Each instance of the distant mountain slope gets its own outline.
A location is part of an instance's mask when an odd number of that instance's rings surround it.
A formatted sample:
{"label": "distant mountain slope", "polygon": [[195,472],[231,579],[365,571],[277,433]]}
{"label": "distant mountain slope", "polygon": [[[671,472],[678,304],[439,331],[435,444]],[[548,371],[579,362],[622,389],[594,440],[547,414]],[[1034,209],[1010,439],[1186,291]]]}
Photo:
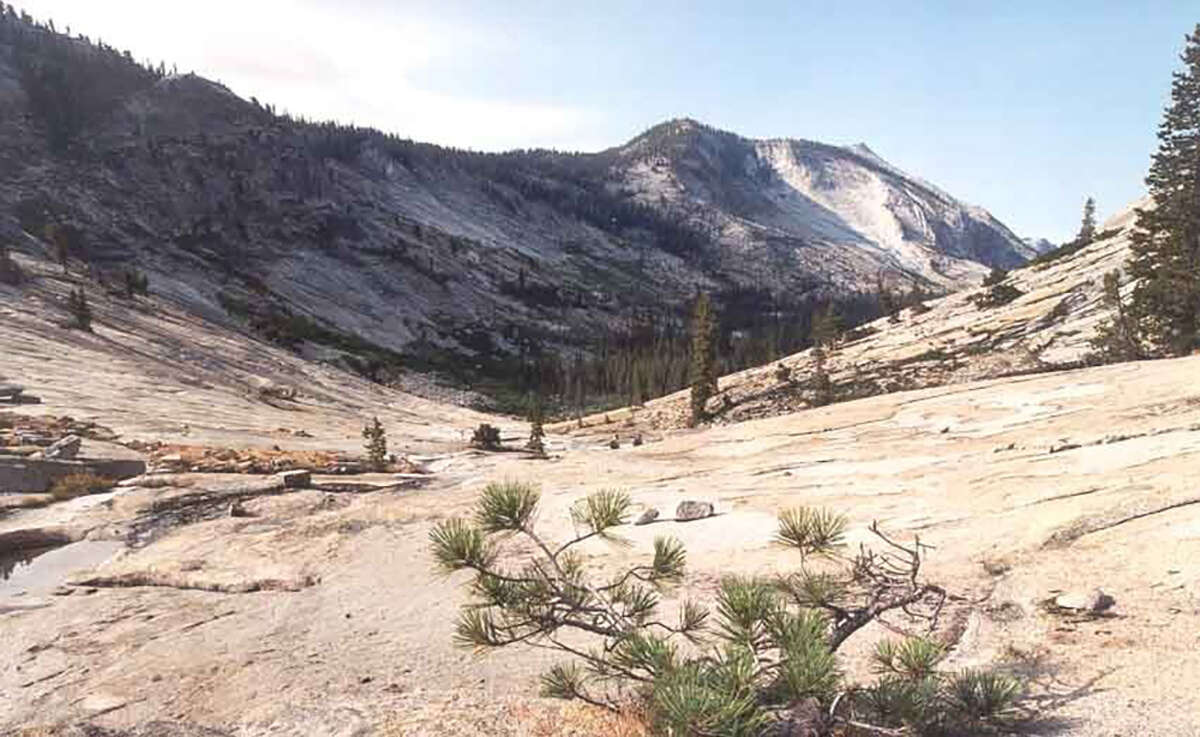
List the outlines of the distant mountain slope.
{"label": "distant mountain slope", "polygon": [[[1130,283],[1124,271],[1137,209],[1152,206],[1150,198],[1142,198],[1111,217],[1099,227],[1097,240],[1080,249],[1067,248],[1008,274],[1005,282],[1021,293],[1009,303],[997,306],[982,306],[977,302],[986,290],[979,286],[926,302],[925,309],[904,308],[895,319],[882,318],[852,331],[829,353],[825,363],[839,400],[918,388],[1078,367],[1090,363],[1097,326],[1110,316],[1102,301],[1104,273],[1120,271],[1122,289],[1127,297]],[[811,351],[804,351],[772,363],[720,377],[720,392],[709,404],[717,422],[731,422],[811,408],[814,395],[808,384],[815,368]],[[583,419],[584,431],[610,434],[613,422],[622,423],[623,432],[685,426],[689,413],[688,391],[682,391],[646,403],[644,407],[612,411]],[[795,379],[791,385],[779,380],[781,366]],[[565,423],[559,430],[573,430],[574,423]]]}
{"label": "distant mountain slope", "polygon": [[11,14],[0,13],[0,239],[21,251],[46,258],[61,250],[99,285],[119,283],[125,270],[147,271],[155,293],[206,319],[246,329],[322,360],[343,360],[366,374],[384,378],[397,366],[510,373],[544,348],[593,350],[600,339],[644,316],[678,322],[697,289],[709,290],[724,307],[725,330],[750,330],[765,313],[784,323],[801,323],[816,300],[871,289],[881,274],[892,283],[950,287],[975,278],[990,265],[1018,265],[1033,252],[994,218],[890,167],[864,147],[843,148],[802,141],[752,141],[686,120],[659,125],[625,145],[592,155],[529,151],[485,155],[406,141],[369,130],[291,120],[195,75],[171,76],[136,65],[128,54],[58,34]]}
{"label": "distant mountain slope", "polygon": [[986,272],[988,266],[1020,266],[1036,252],[983,209],[965,205],[937,188],[890,165],[862,143],[847,148],[793,139],[753,140],[710,128],[688,118],[661,124],[617,150],[615,175],[644,203],[686,212],[705,225],[727,252],[763,269],[791,258],[793,266],[846,288],[867,288],[879,271],[906,275],[941,286],[957,287]]}

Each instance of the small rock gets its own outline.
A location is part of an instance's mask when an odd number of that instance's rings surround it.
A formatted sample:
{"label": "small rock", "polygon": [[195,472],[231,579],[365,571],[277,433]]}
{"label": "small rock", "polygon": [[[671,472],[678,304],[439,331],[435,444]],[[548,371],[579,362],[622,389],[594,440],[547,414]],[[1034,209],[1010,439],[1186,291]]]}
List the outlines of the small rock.
{"label": "small rock", "polygon": [[650,507],[643,512],[635,522],[635,525],[643,525],[648,524],[654,521],[659,517],[660,513],[657,508]]}
{"label": "small rock", "polygon": [[234,500],[229,507],[229,516],[236,518],[244,518],[253,516],[250,512],[246,510],[240,501]]}
{"label": "small rock", "polygon": [[643,442],[643,437],[641,433],[637,433],[634,437],[632,441],[632,446],[638,447],[642,445],[644,441]]}
{"label": "small rock", "polygon": [[52,444],[43,451],[43,457],[47,459],[52,459],[67,460],[74,459],[78,453],[81,445],[81,439],[75,435],[69,435]]}
{"label": "small rock", "polygon": [[279,473],[278,476],[283,482],[285,488],[308,488],[311,484],[311,472],[306,470],[295,470]]}
{"label": "small rock", "polygon": [[1080,612],[1101,613],[1111,608],[1115,603],[1115,599],[1097,587],[1089,594],[1077,592],[1071,592],[1058,595],[1054,600],[1054,605],[1060,609]]}
{"label": "small rock", "polygon": [[612,438],[609,443],[609,448],[615,450],[620,448],[620,444],[618,436],[614,434]]}
{"label": "small rock", "polygon": [[677,507],[675,516],[677,521],[690,521],[705,518],[714,515],[714,508],[712,503],[690,500],[686,500],[679,503]]}

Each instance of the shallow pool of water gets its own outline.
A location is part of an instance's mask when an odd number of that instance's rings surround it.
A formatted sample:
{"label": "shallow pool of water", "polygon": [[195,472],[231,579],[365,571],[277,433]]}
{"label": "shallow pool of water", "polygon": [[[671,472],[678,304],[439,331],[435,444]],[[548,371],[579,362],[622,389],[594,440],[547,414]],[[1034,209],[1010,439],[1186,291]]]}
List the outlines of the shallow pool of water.
{"label": "shallow pool of water", "polygon": [[110,541],[81,541],[62,546],[32,549],[0,555],[0,596],[13,595],[21,592],[34,593],[49,591],[64,583],[73,571],[98,565],[106,561],[124,547],[123,543]]}

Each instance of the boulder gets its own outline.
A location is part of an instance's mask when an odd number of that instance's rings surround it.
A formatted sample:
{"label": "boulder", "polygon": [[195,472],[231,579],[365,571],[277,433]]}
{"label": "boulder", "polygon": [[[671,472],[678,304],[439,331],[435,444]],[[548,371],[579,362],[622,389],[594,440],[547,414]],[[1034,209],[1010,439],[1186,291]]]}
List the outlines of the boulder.
{"label": "boulder", "polygon": [[660,513],[658,509],[651,507],[645,510],[634,523],[636,525],[643,525],[648,524],[658,519]]}
{"label": "boulder", "polygon": [[43,452],[43,457],[47,459],[68,460],[74,459],[77,455],[81,446],[81,439],[75,435],[68,435],[47,447]]}
{"label": "boulder", "polygon": [[689,521],[706,518],[714,514],[713,503],[689,500],[685,500],[678,504],[675,515],[677,521]]}
{"label": "boulder", "polygon": [[10,401],[16,401],[19,396],[24,392],[24,387],[20,385],[9,383],[0,383],[0,399],[4,399]]}

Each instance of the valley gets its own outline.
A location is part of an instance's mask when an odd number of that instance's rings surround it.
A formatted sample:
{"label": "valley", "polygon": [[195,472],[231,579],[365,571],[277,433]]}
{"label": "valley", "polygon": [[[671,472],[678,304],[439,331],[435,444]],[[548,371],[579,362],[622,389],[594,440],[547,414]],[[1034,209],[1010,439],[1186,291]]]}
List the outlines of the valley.
{"label": "valley", "polygon": [[[310,120],[195,73],[179,73],[0,3],[0,734],[22,737],[574,737],[579,735],[729,737],[1163,736],[1200,735],[1200,390],[1200,233],[1194,172],[1200,134],[1200,26],[1189,39],[1144,195],[1099,222],[1089,195],[1078,236],[1059,245],[1011,229],[987,211],[893,165],[868,145],[743,135],[678,116],[584,153],[527,148],[498,152],[424,143],[364,126]],[[997,166],[949,148],[928,160]],[[803,122],[819,120],[833,100],[808,107]],[[880,132],[904,116],[879,107]]]}

